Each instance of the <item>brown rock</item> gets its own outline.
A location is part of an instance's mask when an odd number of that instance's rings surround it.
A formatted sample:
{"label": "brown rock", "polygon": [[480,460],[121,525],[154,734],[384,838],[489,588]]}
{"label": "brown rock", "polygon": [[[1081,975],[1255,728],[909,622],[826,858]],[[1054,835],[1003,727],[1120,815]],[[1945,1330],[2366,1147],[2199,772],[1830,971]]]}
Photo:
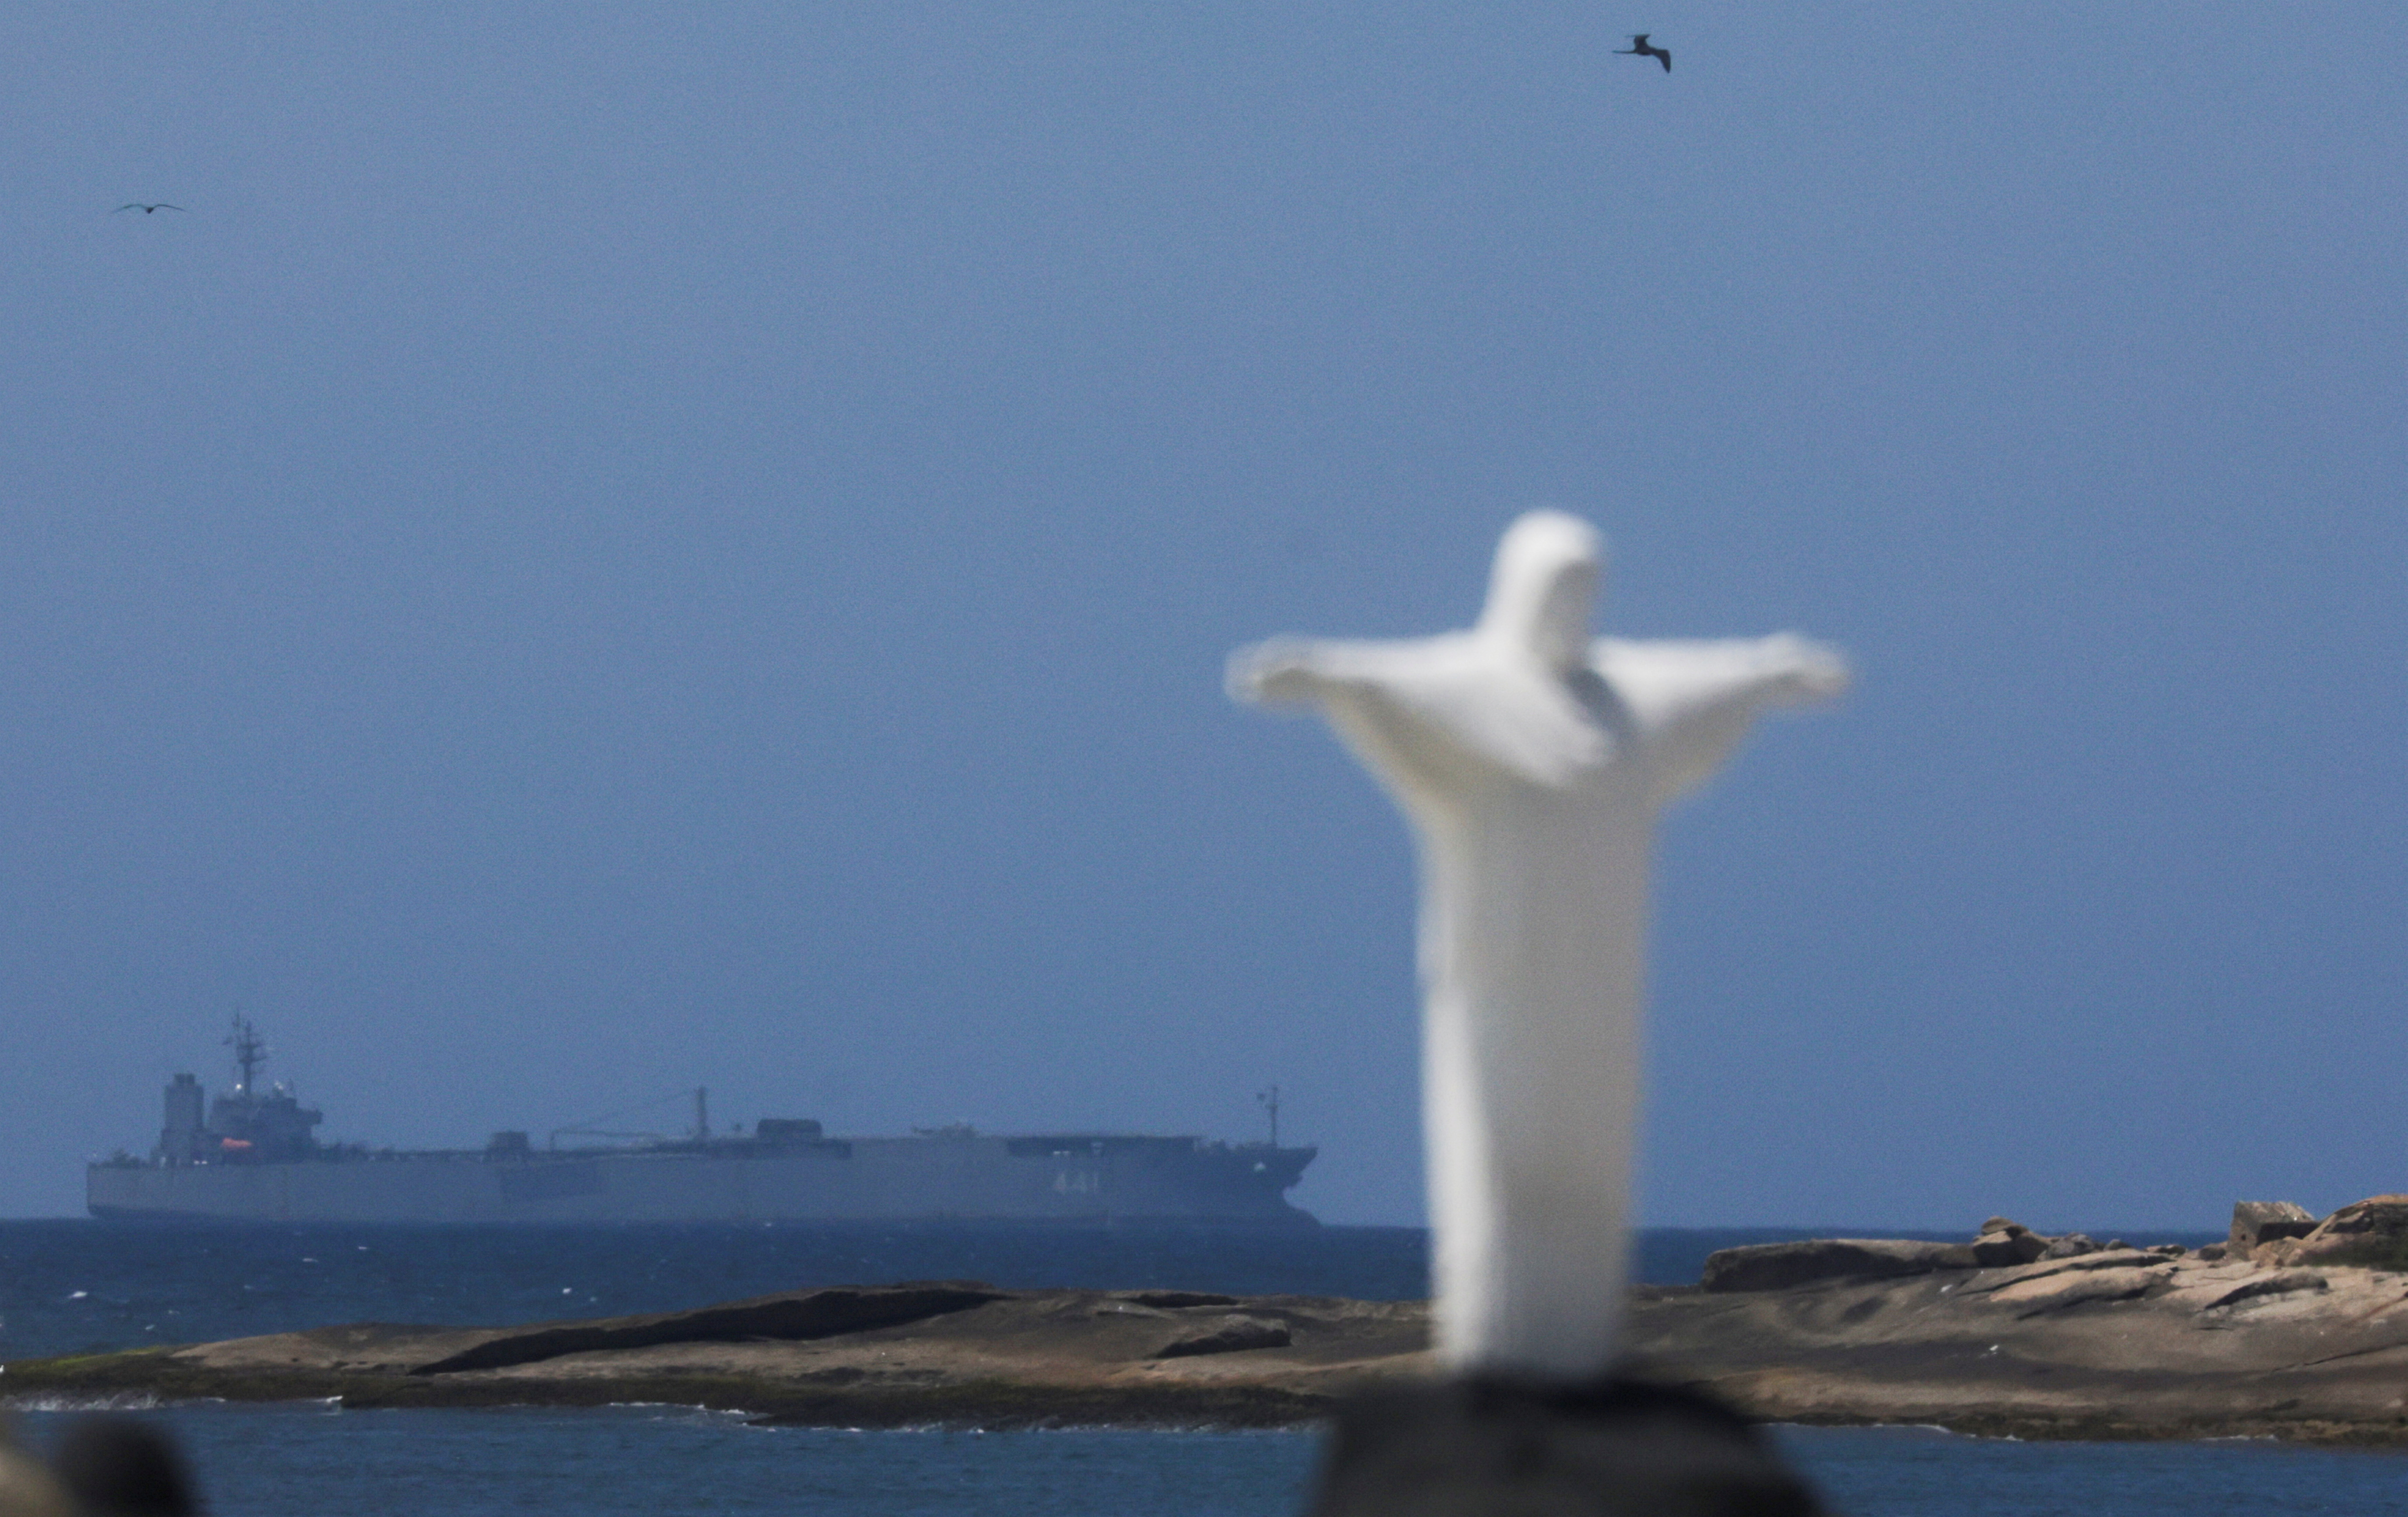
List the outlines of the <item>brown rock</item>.
{"label": "brown rock", "polygon": [[2028,1233],[2029,1229],[2012,1220],[2002,1216],[1992,1216],[1984,1222],[1976,1237],[2001,1232],[2014,1234]]}
{"label": "brown rock", "polygon": [[[811,1425],[1292,1425],[1326,1416],[1334,1396],[1369,1381],[1430,1374],[1426,1306],[1292,1296],[1242,1297],[1239,1308],[1154,1309],[1096,1291],[1011,1291],[972,1307],[898,1320],[898,1302],[824,1300],[805,1323],[754,1302],[694,1312],[672,1338],[658,1318],[603,1319],[583,1324],[595,1348],[424,1376],[412,1371],[518,1330],[357,1324],[171,1350],[58,1360],[78,1381],[72,1391],[29,1361],[9,1362],[0,1379],[11,1396],[40,1395],[88,1404],[125,1393],[173,1400],[233,1393],[241,1399],[341,1398],[350,1406],[592,1405],[621,1401],[716,1406]],[[138,1367],[145,1382],[129,1386],[117,1367],[104,1368],[105,1389],[89,1378],[93,1365]],[[767,1324],[778,1336],[726,1336],[726,1328]],[[823,1333],[837,1308],[853,1320],[852,1329]],[[838,1296],[874,1297],[881,1287],[838,1288]]]}
{"label": "brown rock", "polygon": [[2100,1251],[2075,1258],[2038,1262],[2029,1266],[2000,1270],[1965,1288],[1968,1295],[1990,1295],[2026,1281],[2062,1276],[2098,1272],[2153,1268],[2169,1262],[2146,1251],[2124,1249]]}
{"label": "brown rock", "polygon": [[2229,1252],[2245,1255],[2261,1244],[2281,1239],[2305,1237],[2317,1226],[2316,1219],[2302,1208],[2291,1202],[2236,1201],[2229,1237]]}
{"label": "brown rock", "polygon": [[2048,1247],[2047,1240],[2026,1230],[2019,1229],[2014,1232],[1997,1231],[1985,1233],[1971,1245],[1971,1252],[1976,1264],[1984,1267],[1997,1267],[2028,1264],[2041,1258]]}
{"label": "brown rock", "polygon": [[1250,1316],[1233,1315],[1222,1318],[1211,1330],[1180,1338],[1155,1352],[1153,1358],[1168,1359],[1263,1349],[1286,1348],[1294,1341],[1289,1328],[1282,1324]]}
{"label": "brown rock", "polygon": [[1775,1290],[1827,1280],[1898,1278],[1944,1269],[1977,1267],[1973,1251],[1970,1246],[1899,1239],[1818,1239],[1745,1246],[1714,1252],[1707,1258],[1699,1284],[1707,1293]]}
{"label": "brown rock", "polygon": [[[1437,1383],[1423,1304],[1247,1297],[1237,1306],[1152,1307],[1107,1292],[1000,1292],[985,1303],[898,1320],[899,1303],[865,1287],[810,1303],[749,1302],[668,1319],[609,1319],[583,1324],[597,1348],[527,1358],[571,1324],[486,1330],[360,1324],[208,1345],[12,1363],[0,1380],[13,1398],[339,1398],[358,1407],[571,1405],[652,1401],[702,1405],[816,1426],[1293,1425],[1330,1417],[1336,1397],[1369,1383]],[[1828,1240],[1777,1255],[1845,1260],[1859,1275],[1740,1295],[1643,1286],[1634,1294],[1625,1335],[1634,1371],[1663,1384],[1703,1388],[1762,1421],[1943,1424],[1970,1433],[2066,1438],[2256,1437],[2408,1445],[2401,1412],[2401,1280],[2371,1268],[2254,1271],[2238,1257],[2214,1262],[2128,1249],[1975,1273],[1969,1248],[1876,1240]],[[1289,1346],[1159,1359],[1153,1354],[1182,1335],[1211,1338],[1232,1316],[1289,1331]],[[419,1376],[412,1369],[528,1332],[547,1336],[490,1367]],[[1882,1280],[1860,1272],[1881,1267],[1917,1271]],[[1477,1382],[1446,1382],[1466,1397],[1484,1394]]]}
{"label": "brown rock", "polygon": [[1232,1307],[1240,1304],[1239,1298],[1227,1295],[1173,1290],[1139,1290],[1111,1293],[1114,1299],[1157,1309],[1174,1309],[1203,1307]]}
{"label": "brown rock", "polygon": [[2401,1423],[2401,1281],[2372,1270],[2338,1269],[2261,1277],[2242,1265],[2127,1252],[1995,1271],[1836,1282],[1790,1293],[1715,1295],[1672,1292],[1634,1308],[1626,1342],[1639,1372],[1712,1389],[1765,1421],[1832,1422],[1843,1405],[1867,1423],[1941,1423],[1965,1432],[2070,1438],[2267,1436],[2305,1440],[2408,1443],[2408,1424]]}
{"label": "brown rock", "polygon": [[410,1367],[409,1375],[427,1376],[529,1364],[581,1352],[635,1349],[665,1344],[762,1339],[808,1340],[910,1324],[1003,1299],[1008,1295],[980,1281],[928,1281],[892,1286],[827,1288],[781,1294],[686,1311],[539,1324],[492,1333],[453,1352]]}
{"label": "brown rock", "polygon": [[2229,1308],[2244,1301],[2297,1292],[2323,1292],[2329,1290],[2329,1281],[2320,1273],[2311,1269],[2296,1268],[2278,1270],[2252,1277],[2222,1293],[2200,1307],[2201,1311]]}
{"label": "brown rock", "polygon": [[2077,1257],[2101,1252],[2103,1246],[2086,1234],[2071,1233],[2048,1240],[2040,1257],[2052,1260]]}
{"label": "brown rock", "polygon": [[2386,1195],[2366,1199],[2340,1209],[2298,1242],[2289,1262],[2301,1266],[2353,1266],[2397,1268],[2408,1267],[2408,1195]]}
{"label": "brown rock", "polygon": [[2263,1268],[2278,1269],[2290,1267],[2296,1261],[2300,1246],[2300,1240],[2297,1238],[2278,1238],[2258,1245],[2248,1251],[2246,1257],[2250,1263]]}

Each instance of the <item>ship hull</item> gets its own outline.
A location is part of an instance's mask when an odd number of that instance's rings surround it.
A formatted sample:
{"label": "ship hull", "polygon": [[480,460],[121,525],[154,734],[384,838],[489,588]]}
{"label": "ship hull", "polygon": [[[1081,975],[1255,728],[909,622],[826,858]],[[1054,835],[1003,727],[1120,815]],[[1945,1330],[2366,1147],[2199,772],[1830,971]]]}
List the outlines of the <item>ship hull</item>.
{"label": "ship hull", "polygon": [[794,1152],[731,1156],[705,1152],[611,1151],[496,1157],[472,1153],[394,1153],[281,1163],[96,1164],[87,1169],[87,1200],[93,1215],[115,1219],[386,1223],[482,1223],[947,1220],[1084,1223],[1139,1222],[1314,1225],[1314,1218],[1283,1199],[1315,1151],[1201,1144],[1173,1139],[1022,1139],[981,1137],[967,1138],[871,1138],[832,1141]]}

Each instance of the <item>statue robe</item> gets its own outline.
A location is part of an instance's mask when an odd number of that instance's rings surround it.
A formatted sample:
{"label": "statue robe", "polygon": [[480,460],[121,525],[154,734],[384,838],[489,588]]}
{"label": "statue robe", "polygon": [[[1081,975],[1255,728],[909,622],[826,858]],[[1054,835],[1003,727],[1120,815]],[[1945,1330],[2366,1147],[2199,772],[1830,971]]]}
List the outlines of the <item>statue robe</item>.
{"label": "statue robe", "polygon": [[1379,642],[1273,639],[1231,659],[1230,688],[1242,700],[1317,707],[1405,811],[1417,842],[1421,874],[1420,974],[1425,993],[1424,1081],[1438,1352],[1451,1370],[1579,1381],[1603,1374],[1612,1363],[1627,1281],[1628,1193],[1641,1095],[1641,1031],[1650,861],[1656,812],[1718,769],[1762,708],[1834,695],[1847,680],[1835,653],[1793,636],[1712,641],[1591,640],[1586,623],[1598,582],[1603,545],[1588,524],[1556,512],[1533,512],[1514,522],[1500,544],[1487,605],[1474,629],[1424,639]]}

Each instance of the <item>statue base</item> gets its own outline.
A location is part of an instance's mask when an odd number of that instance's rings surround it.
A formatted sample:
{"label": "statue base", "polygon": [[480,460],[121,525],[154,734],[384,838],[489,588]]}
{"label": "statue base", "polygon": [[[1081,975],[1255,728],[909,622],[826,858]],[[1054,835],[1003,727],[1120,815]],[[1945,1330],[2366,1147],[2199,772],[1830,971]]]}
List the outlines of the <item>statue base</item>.
{"label": "statue base", "polygon": [[1821,1517],[1824,1508],[1752,1424],[1722,1404],[1698,1393],[1617,1378],[1580,1387],[1474,1379],[1365,1393],[1341,1407],[1328,1438],[1309,1517]]}

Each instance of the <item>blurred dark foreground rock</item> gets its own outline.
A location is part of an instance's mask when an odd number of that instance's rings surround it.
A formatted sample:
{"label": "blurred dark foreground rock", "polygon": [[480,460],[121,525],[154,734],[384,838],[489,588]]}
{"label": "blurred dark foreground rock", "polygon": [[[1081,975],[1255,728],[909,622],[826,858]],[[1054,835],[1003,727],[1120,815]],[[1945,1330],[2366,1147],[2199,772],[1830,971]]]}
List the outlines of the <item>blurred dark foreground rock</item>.
{"label": "blurred dark foreground rock", "polygon": [[69,1426],[52,1453],[50,1467],[86,1517],[191,1517],[202,1510],[182,1456],[164,1432],[140,1419],[112,1415],[81,1417]]}
{"label": "blurred dark foreground rock", "polygon": [[139,1419],[112,1413],[83,1417],[71,1424],[46,1462],[9,1439],[0,1425],[0,1517],[192,1517],[202,1510],[182,1458],[165,1432]]}
{"label": "blurred dark foreground rock", "polygon": [[1688,1390],[1622,1379],[1579,1389],[1475,1380],[1383,1388],[1351,1398],[1339,1410],[1326,1443],[1310,1517],[1813,1517],[1824,1510],[1753,1425],[1718,1401]]}

